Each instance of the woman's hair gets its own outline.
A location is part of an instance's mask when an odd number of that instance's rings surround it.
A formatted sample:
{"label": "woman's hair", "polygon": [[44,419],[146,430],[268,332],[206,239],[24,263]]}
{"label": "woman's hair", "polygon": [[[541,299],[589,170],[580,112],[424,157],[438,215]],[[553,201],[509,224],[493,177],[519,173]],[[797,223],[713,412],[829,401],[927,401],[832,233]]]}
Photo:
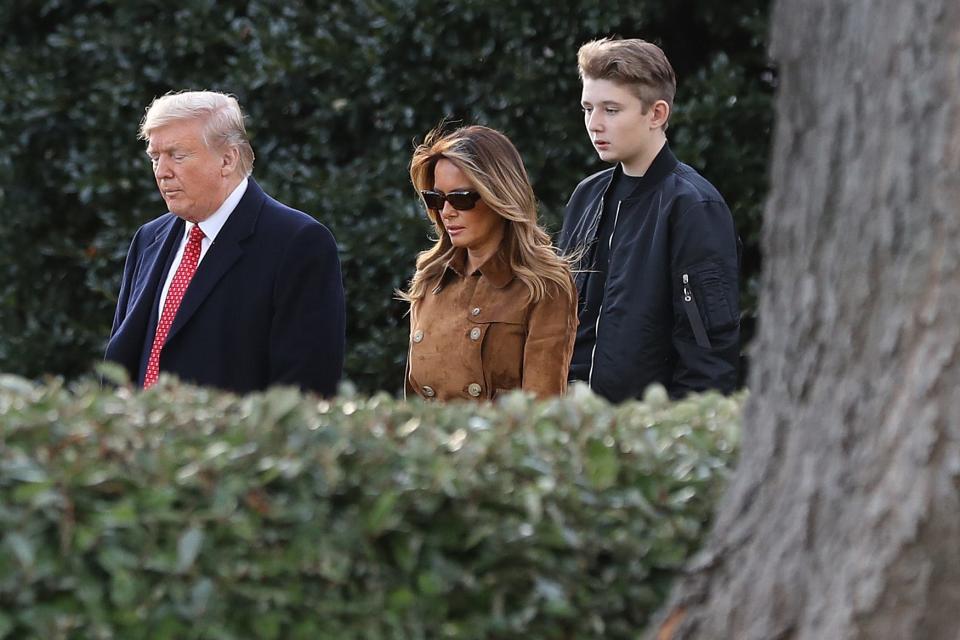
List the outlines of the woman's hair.
{"label": "woman's hair", "polygon": [[187,91],[178,93],[172,92],[155,99],[148,108],[141,124],[139,138],[148,141],[153,130],[178,121],[196,119],[203,121],[203,140],[207,147],[215,150],[225,147],[236,147],[239,154],[238,170],[246,177],[251,175],[255,157],[246,132],[243,114],[235,97],[231,95],[209,91]]}
{"label": "woman's hair", "polygon": [[[466,176],[489,208],[507,221],[501,247],[507,261],[517,278],[526,285],[530,302],[538,302],[552,290],[551,284],[568,296],[576,297],[567,262],[556,253],[548,234],[537,224],[537,206],[532,187],[518,151],[504,134],[484,126],[467,126],[443,134],[442,125],[428,133],[423,143],[416,147],[410,165],[411,180],[417,192],[433,189],[436,163],[443,158],[450,161]],[[413,303],[423,298],[429,288],[435,285],[444,268],[444,257],[453,245],[438,213],[423,204],[437,232],[437,239],[433,247],[418,254],[415,273],[406,292],[400,292],[401,298]]]}

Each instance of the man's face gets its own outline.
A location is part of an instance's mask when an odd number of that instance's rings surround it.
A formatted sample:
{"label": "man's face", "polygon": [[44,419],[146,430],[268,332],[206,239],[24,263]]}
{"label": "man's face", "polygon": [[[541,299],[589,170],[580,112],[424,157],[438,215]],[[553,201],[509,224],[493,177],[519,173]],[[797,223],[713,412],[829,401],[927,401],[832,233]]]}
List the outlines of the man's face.
{"label": "man's face", "polygon": [[229,165],[230,154],[226,151],[220,152],[209,149],[202,139],[202,121],[193,119],[173,122],[155,129],[150,133],[147,153],[151,160],[157,185],[170,211],[179,217],[192,222],[200,222],[209,217],[229,195],[227,177],[231,171]]}
{"label": "man's face", "polygon": [[[583,81],[581,104],[584,111],[584,121],[589,136],[600,158],[605,162],[621,162],[629,175],[642,175],[652,157],[659,149],[664,138],[660,122],[656,120],[655,110],[649,107],[644,114],[643,102],[627,87],[608,80],[585,77]],[[639,170],[631,171],[634,166],[639,166]]]}

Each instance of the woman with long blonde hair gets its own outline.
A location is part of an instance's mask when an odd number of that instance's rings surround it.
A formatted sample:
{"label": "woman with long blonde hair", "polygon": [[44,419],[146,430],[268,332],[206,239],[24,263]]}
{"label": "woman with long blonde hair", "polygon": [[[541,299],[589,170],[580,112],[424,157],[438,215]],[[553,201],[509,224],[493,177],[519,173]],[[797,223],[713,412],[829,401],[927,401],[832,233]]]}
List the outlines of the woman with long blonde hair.
{"label": "woman with long blonde hair", "polygon": [[503,391],[519,388],[544,396],[564,393],[577,324],[577,294],[567,263],[557,255],[548,235],[538,224],[536,198],[518,151],[504,134],[484,126],[468,126],[447,133],[435,128],[415,150],[410,167],[411,179],[436,230],[436,244],[419,255],[409,288],[400,295],[411,305],[410,343],[405,385],[407,393],[430,399],[491,399]]}

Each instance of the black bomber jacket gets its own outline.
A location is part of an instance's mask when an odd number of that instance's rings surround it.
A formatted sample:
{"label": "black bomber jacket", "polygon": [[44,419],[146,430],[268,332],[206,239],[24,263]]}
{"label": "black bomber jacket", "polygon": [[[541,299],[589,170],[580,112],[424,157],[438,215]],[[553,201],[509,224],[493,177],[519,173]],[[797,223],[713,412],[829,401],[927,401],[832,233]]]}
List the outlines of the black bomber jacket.
{"label": "black bomber jacket", "polygon": [[[715,389],[728,394],[737,386],[739,354],[739,241],[729,209],[717,190],[692,168],[676,159],[666,143],[645,174],[646,180],[616,208],[605,287],[596,327],[596,343],[587,363],[573,363],[571,370],[584,370],[591,389],[613,402],[641,396],[648,384],[660,382],[674,398],[692,391]],[[592,264],[604,195],[616,172],[623,171],[618,165],[582,180],[567,204],[559,245],[564,254],[580,253],[575,276],[583,310],[586,274],[597,266]]]}

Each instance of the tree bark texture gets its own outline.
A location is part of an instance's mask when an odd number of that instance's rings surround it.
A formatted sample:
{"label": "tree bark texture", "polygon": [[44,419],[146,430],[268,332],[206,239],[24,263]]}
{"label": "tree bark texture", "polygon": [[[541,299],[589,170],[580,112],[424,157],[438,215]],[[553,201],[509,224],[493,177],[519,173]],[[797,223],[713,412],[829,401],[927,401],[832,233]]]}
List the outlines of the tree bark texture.
{"label": "tree bark texture", "polygon": [[694,559],[652,634],[655,638],[762,639],[931,639],[960,637],[960,133],[960,2],[956,0],[780,0],[773,11],[772,55],[780,73],[771,179],[763,232],[764,263],[758,333],[752,352],[751,396],[745,409],[742,456],[704,551]]}

